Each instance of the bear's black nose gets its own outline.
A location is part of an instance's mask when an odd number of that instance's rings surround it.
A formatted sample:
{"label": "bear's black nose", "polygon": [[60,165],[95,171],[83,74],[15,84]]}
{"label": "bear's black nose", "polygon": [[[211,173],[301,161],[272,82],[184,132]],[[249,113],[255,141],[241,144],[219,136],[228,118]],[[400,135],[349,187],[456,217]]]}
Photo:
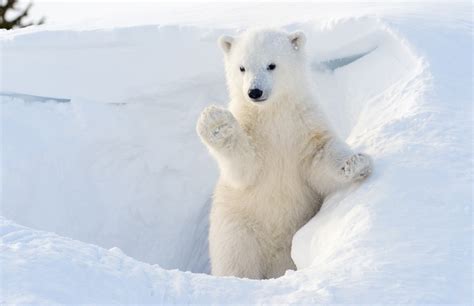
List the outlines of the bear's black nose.
{"label": "bear's black nose", "polygon": [[248,95],[250,98],[255,100],[260,98],[262,96],[263,92],[263,91],[257,88],[253,88],[255,89],[251,89],[248,91]]}

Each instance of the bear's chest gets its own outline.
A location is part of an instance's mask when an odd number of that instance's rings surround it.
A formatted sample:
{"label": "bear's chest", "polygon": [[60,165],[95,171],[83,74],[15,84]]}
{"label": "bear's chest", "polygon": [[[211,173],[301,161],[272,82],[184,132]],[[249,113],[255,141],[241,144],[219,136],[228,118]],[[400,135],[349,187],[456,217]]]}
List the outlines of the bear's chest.
{"label": "bear's chest", "polygon": [[250,135],[253,140],[256,152],[262,164],[276,171],[280,170],[289,171],[295,170],[301,159],[301,153],[306,143],[305,136],[307,132],[304,125],[296,116],[282,116],[257,122],[249,132]]}

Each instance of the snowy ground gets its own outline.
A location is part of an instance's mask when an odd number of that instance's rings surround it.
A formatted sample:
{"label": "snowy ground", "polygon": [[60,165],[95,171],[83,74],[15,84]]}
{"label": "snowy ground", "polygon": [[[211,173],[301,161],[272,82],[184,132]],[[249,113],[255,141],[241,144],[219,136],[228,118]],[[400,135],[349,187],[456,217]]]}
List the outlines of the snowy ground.
{"label": "snowy ground", "polygon": [[[120,18],[120,9],[101,20],[98,16],[86,24],[60,24],[0,33],[1,173],[0,265],[1,269],[1,303],[347,303],[472,303],[472,9],[470,3],[390,4],[256,4],[201,5],[191,8],[181,5],[132,10],[126,22]],[[218,170],[193,131],[199,112],[210,103],[226,104],[226,93],[221,54],[216,44],[218,35],[261,24],[281,25],[290,30],[303,29],[307,36],[315,91],[339,133],[353,146],[374,156],[376,171],[368,181],[329,197],[320,212],[294,236],[292,254],[299,271],[290,271],[279,279],[260,281],[209,276],[207,246],[207,211]],[[336,60],[366,54],[349,64]]]}

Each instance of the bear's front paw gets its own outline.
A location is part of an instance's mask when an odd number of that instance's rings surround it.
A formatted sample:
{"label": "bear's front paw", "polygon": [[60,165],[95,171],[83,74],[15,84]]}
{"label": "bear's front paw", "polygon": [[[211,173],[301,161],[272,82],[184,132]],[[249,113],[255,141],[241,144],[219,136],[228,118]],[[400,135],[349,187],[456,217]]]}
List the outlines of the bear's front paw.
{"label": "bear's front paw", "polygon": [[237,126],[237,122],[231,112],[225,109],[215,106],[209,106],[202,112],[197,124],[197,131],[201,138],[208,143],[212,145],[222,146],[227,144],[231,141],[232,137],[235,133]]}
{"label": "bear's front paw", "polygon": [[342,175],[347,179],[353,181],[364,179],[370,175],[372,171],[372,162],[371,157],[367,155],[362,153],[358,153],[353,155],[346,160],[341,168]]}

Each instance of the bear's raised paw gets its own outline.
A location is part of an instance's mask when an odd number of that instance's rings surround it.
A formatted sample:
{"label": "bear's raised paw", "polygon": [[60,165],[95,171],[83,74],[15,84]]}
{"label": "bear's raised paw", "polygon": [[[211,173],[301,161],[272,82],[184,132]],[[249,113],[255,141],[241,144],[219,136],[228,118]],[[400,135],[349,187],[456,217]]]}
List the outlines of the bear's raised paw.
{"label": "bear's raised paw", "polygon": [[371,174],[372,170],[372,162],[371,157],[367,155],[362,153],[357,153],[348,158],[344,163],[341,169],[342,175],[347,179],[353,181],[361,180],[367,177]]}
{"label": "bear's raised paw", "polygon": [[211,145],[218,146],[225,146],[231,141],[232,137],[235,133],[236,128],[238,127],[238,123],[230,111],[216,106],[209,106],[202,112],[197,124],[197,131],[202,139]]}

